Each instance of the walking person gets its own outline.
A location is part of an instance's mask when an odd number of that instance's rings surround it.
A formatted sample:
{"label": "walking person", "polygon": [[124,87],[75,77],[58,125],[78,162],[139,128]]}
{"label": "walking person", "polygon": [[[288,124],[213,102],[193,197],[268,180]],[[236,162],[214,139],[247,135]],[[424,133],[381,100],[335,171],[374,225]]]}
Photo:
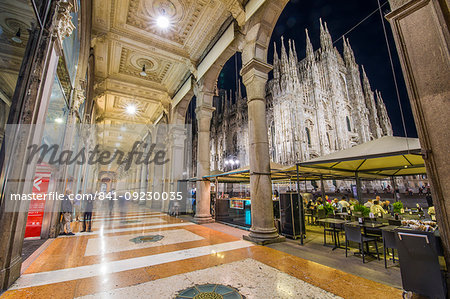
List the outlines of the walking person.
{"label": "walking person", "polygon": [[70,189],[67,189],[61,205],[62,213],[62,223],[61,221],[62,226],[61,231],[62,231],[61,235],[74,235],[74,233],[73,233],[70,225],[72,216],[73,208],[72,202],[71,201],[69,197],[72,193]]}
{"label": "walking person", "polygon": [[83,226],[83,230],[80,232],[92,232],[91,228],[92,216],[93,208],[93,204],[94,200],[93,199],[93,195],[91,191],[89,194],[90,196],[87,198],[86,199],[84,207]]}

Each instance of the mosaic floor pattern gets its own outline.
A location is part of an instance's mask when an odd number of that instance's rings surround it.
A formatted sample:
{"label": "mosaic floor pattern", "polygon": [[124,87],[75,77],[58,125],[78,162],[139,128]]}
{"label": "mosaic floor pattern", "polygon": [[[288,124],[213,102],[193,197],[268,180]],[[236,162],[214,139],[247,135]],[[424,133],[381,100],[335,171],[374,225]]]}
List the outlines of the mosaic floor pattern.
{"label": "mosaic floor pattern", "polygon": [[[150,293],[152,298],[165,298],[169,299],[178,298],[195,298],[196,294],[192,297],[181,297],[179,293],[198,285],[206,285],[210,286],[209,293],[211,290],[211,285],[219,284],[231,287],[235,289],[247,299],[274,298],[340,298],[335,295],[262,263],[253,259],[247,259],[218,266],[177,275],[128,287],[91,295],[82,298],[123,298],[127,297],[140,298],[149,298]],[[222,294],[223,298],[240,298],[238,297],[227,297]]]}

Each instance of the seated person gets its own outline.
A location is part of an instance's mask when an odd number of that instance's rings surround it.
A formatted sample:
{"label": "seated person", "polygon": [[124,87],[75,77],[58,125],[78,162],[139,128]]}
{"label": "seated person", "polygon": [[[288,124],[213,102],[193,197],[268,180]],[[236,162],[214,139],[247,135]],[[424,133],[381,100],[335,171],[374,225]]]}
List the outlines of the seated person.
{"label": "seated person", "polygon": [[350,198],[349,203],[351,204],[349,205],[354,205],[359,204],[359,201],[354,198]]}
{"label": "seated person", "polygon": [[341,213],[342,211],[342,205],[340,204],[338,199],[336,198],[335,198],[332,203],[332,205],[335,209],[337,213]]}
{"label": "seated person", "polygon": [[347,211],[348,210],[350,206],[349,201],[348,203],[345,196],[343,196],[341,200],[340,202],[339,200],[339,202],[344,209],[345,207]]}
{"label": "seated person", "polygon": [[387,214],[387,212],[383,209],[378,200],[375,200],[370,208],[370,212],[375,215],[383,214]]}
{"label": "seated person", "polygon": [[383,209],[389,213],[392,213],[393,211],[393,205],[389,203],[391,202],[387,201],[384,201],[382,204]]}
{"label": "seated person", "polygon": [[323,203],[322,197],[318,197],[316,201],[316,206],[322,205]]}
{"label": "seated person", "polygon": [[436,220],[435,215],[435,208],[433,205],[429,207],[428,210],[428,214],[430,215],[431,219],[431,220],[435,221]]}
{"label": "seated person", "polygon": [[374,205],[373,204],[372,200],[368,200],[364,205],[365,207],[370,208]]}

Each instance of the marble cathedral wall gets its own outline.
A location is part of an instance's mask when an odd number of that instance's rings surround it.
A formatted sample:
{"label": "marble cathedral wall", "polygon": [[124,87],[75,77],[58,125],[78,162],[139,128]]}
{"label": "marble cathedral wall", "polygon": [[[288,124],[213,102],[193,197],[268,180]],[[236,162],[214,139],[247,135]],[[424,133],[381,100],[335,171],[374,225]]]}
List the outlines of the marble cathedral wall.
{"label": "marble cathedral wall", "polygon": [[[369,80],[363,68],[358,65],[348,39],[343,38],[344,48],[343,56],[335,48],[326,24],[320,21],[320,36],[321,48],[314,50],[306,30],[306,57],[299,62],[294,42],[289,39],[287,47],[282,39],[280,55],[275,44],[273,79],[267,83],[267,122],[272,161],[285,165],[290,165],[341,150],[375,139],[393,134],[390,120],[380,92],[372,90]],[[231,157],[239,161],[241,167],[249,164],[249,158],[247,104],[239,89],[233,96],[232,91],[219,90],[214,99],[215,110],[211,124],[211,170],[226,170],[225,160]]]}

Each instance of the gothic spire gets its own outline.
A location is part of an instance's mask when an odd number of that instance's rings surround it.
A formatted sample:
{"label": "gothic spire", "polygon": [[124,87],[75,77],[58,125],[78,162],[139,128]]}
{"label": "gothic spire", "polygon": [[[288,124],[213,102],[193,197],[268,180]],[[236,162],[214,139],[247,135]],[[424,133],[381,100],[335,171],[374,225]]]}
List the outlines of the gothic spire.
{"label": "gothic spire", "polygon": [[347,64],[351,64],[351,63],[355,64],[356,63],[354,53],[350,45],[349,39],[344,37],[343,39],[344,51],[344,58]]}
{"label": "gothic spire", "polygon": [[238,96],[237,100],[240,100],[238,101],[242,100],[242,96],[241,83],[241,79],[239,79],[238,84]]}
{"label": "gothic spire", "polygon": [[289,63],[287,54],[286,49],[284,43],[284,39],[285,38],[281,37],[281,59],[280,72],[281,70],[280,79],[280,84],[281,90],[285,90],[288,82],[289,70]]}
{"label": "gothic spire", "polygon": [[298,61],[297,56],[295,50],[295,45],[292,40],[289,39],[289,81],[291,85],[291,90],[294,90],[298,85],[297,83],[299,79],[298,66]]}
{"label": "gothic spire", "polygon": [[274,51],[273,68],[274,81],[279,83],[280,71],[280,63],[278,55],[277,50],[276,42],[274,42]]}
{"label": "gothic spire", "polygon": [[381,130],[382,128],[383,135],[388,136],[393,136],[393,132],[391,122],[387,112],[387,110],[381,95],[380,91],[376,90],[375,92],[377,101],[376,100],[378,119],[379,119]]}
{"label": "gothic spire", "polygon": [[365,71],[365,69],[363,65],[360,67],[362,67],[363,83],[363,87],[365,92],[371,91],[371,88],[369,80]]}
{"label": "gothic spire", "polygon": [[333,44],[331,36],[327,27],[327,24],[322,22],[322,20],[320,17],[320,38],[322,50],[325,51],[333,49]]}
{"label": "gothic spire", "polygon": [[281,40],[281,68],[283,69],[288,63],[288,58],[284,42],[284,38],[282,35]]}
{"label": "gothic spire", "polygon": [[298,58],[296,50],[295,40],[292,40],[293,55],[296,63],[298,63],[299,59],[298,61]]}
{"label": "gothic spire", "polygon": [[308,31],[308,29],[305,29],[306,37],[306,55],[307,59],[311,61],[314,60],[314,52],[312,43],[311,43]]}

